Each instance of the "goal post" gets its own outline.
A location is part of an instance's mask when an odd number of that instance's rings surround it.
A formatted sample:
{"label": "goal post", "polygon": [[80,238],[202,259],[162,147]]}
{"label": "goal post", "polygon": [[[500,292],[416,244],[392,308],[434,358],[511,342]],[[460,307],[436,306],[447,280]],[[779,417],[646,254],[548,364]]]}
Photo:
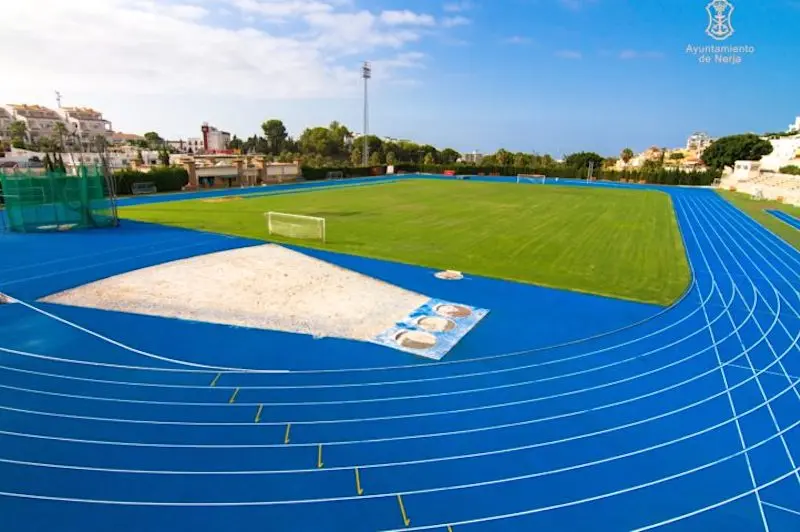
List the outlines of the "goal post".
{"label": "goal post", "polygon": [[339,180],[344,179],[344,173],[341,171],[330,171],[326,173],[326,179],[329,180]]}
{"label": "goal post", "polygon": [[517,177],[516,183],[519,184],[524,182],[533,183],[541,181],[541,183],[546,183],[546,176],[539,174],[518,174]]}
{"label": "goal post", "polygon": [[326,222],[325,218],[270,211],[265,213],[269,235],[278,235],[298,239],[318,240],[325,244],[326,240]]}

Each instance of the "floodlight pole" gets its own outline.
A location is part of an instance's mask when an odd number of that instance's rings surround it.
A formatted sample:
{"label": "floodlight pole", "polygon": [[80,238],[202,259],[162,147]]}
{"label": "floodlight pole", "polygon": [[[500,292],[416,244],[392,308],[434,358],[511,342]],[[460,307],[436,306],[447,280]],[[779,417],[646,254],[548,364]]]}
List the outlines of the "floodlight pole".
{"label": "floodlight pole", "polygon": [[363,118],[364,122],[363,130],[364,140],[364,146],[362,156],[362,165],[367,168],[369,157],[368,132],[369,123],[368,120],[368,81],[371,77],[371,67],[370,63],[365,61],[362,66],[362,77],[364,80],[364,114]]}

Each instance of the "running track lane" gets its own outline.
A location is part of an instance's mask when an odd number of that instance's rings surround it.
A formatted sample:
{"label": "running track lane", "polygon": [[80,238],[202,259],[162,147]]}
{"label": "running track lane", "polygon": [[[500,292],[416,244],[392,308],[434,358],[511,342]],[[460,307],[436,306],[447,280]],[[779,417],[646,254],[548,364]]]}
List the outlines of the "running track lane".
{"label": "running track lane", "polygon": [[795,228],[796,229],[800,230],[800,220],[793,216],[789,214],[779,210],[767,210],[766,212],[777,218],[787,224]]}
{"label": "running track lane", "polygon": [[[634,328],[547,349],[507,353],[488,349],[480,360],[355,371],[249,372],[203,369],[144,355],[108,343],[108,359],[60,358],[37,352],[33,341],[27,349],[5,350],[0,362],[0,505],[13,518],[13,530],[95,530],[212,530],[255,527],[276,530],[510,530],[561,529],[626,530],[659,527],[694,530],[796,530],[800,525],[800,430],[800,293],[800,254],[710,191],[674,189],[672,195],[693,273],[692,289],[675,307]],[[59,312],[27,301],[1,311],[26,312],[51,325],[53,334],[73,327],[36,311]],[[203,246],[234,246],[203,234]],[[24,285],[6,289],[23,300]],[[162,252],[193,242],[165,243]]]}

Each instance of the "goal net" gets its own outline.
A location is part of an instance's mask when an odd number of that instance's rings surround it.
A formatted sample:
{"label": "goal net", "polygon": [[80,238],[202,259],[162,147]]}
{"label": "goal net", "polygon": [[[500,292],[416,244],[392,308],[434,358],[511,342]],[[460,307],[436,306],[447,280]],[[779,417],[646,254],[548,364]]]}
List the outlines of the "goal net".
{"label": "goal net", "polygon": [[319,240],[324,243],[326,240],[326,226],[324,218],[269,211],[265,215],[267,219],[268,230],[270,235],[277,235],[299,239]]}
{"label": "goal net", "polygon": [[546,183],[546,176],[538,174],[518,174],[516,183]]}
{"label": "goal net", "polygon": [[343,179],[344,175],[342,171],[328,171],[326,175],[326,179],[330,180]]}

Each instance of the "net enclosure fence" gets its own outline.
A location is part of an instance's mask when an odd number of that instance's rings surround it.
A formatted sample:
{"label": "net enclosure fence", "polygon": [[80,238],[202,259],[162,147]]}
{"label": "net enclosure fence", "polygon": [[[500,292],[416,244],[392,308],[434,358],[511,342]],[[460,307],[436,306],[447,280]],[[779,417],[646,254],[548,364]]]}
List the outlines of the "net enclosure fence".
{"label": "net enclosure fence", "polygon": [[29,172],[0,173],[0,196],[5,208],[0,211],[0,225],[4,225],[6,230],[17,232],[41,232],[118,226],[118,220],[114,194],[101,168],[80,167],[73,176],[58,171],[41,173]]}

